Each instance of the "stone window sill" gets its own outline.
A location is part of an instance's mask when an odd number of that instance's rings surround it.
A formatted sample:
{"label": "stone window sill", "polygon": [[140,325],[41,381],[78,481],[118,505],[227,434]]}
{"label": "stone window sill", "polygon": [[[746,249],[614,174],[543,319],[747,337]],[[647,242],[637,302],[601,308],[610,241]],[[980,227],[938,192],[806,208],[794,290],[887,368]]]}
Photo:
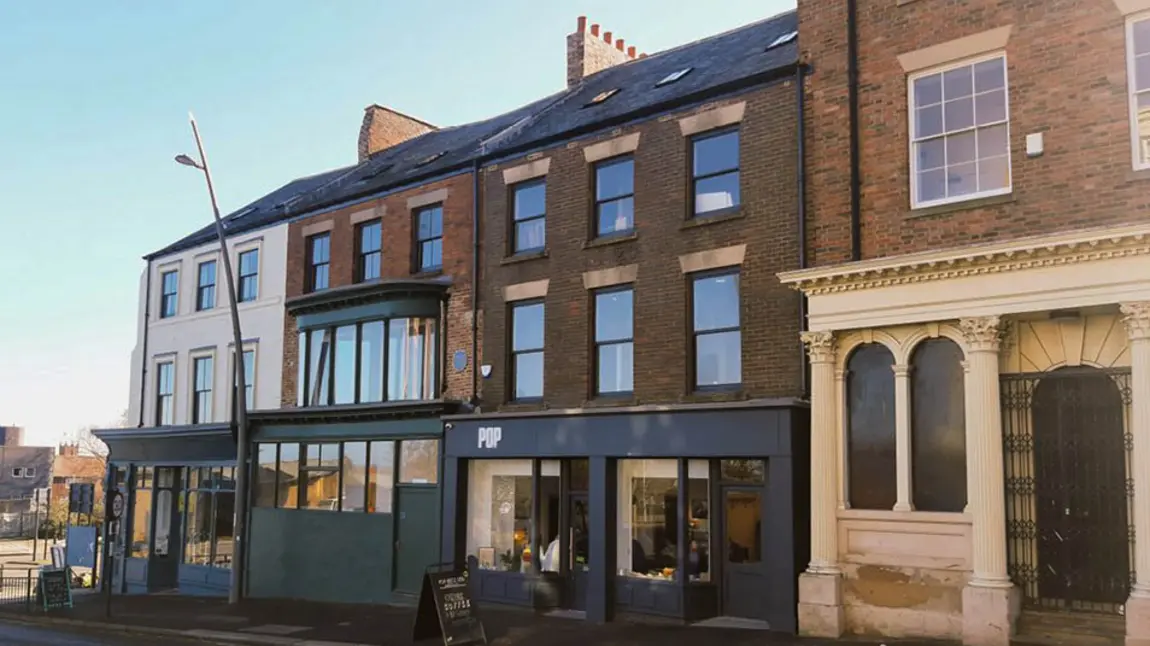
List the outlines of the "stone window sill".
{"label": "stone window sill", "polygon": [[549,253],[545,250],[540,251],[520,254],[505,257],[500,261],[500,265],[509,265],[541,259],[549,257]]}
{"label": "stone window sill", "polygon": [[630,242],[637,240],[637,233],[633,231],[629,233],[620,235],[610,235],[598,237],[588,240],[583,244],[583,248],[586,249],[601,247]]}
{"label": "stone window sill", "polygon": [[903,522],[939,523],[962,524],[969,524],[973,521],[969,513],[961,512],[937,512],[915,511],[873,510],[850,509],[838,509],[837,518],[844,520]]}
{"label": "stone window sill", "polygon": [[913,209],[906,215],[907,219],[917,219],[947,214],[1015,202],[1015,197],[1013,193],[974,199],[931,207]]}
{"label": "stone window sill", "polygon": [[638,399],[631,394],[617,396],[609,395],[599,396],[593,399],[588,400],[583,403],[583,408],[601,408],[624,407],[635,406],[639,405]]}
{"label": "stone window sill", "polygon": [[681,230],[703,226],[728,222],[735,220],[741,219],[745,216],[740,205],[729,209],[692,217],[684,221],[680,226]]}

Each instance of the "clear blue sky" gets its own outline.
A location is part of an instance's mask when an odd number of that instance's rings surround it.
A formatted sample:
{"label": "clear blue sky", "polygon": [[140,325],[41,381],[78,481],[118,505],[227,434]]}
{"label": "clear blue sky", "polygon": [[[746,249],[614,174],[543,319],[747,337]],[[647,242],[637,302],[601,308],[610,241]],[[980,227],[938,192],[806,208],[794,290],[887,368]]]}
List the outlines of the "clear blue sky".
{"label": "clear blue sky", "polygon": [[283,0],[152,2],[59,0],[55,2],[0,2],[0,422],[26,426],[30,443],[52,443],[84,425],[111,425],[128,403],[129,354],[135,342],[138,282],[144,255],[210,222],[210,212],[201,176],[172,162],[172,156],[194,147],[185,116],[194,111],[205,139],[223,210],[230,211],[294,178],[354,162],[362,108],[376,101],[442,126],[472,121],[505,111],[561,88],[565,82],[565,38],[582,14],[649,54],[794,8],[794,0],[727,0],[717,3],[668,3],[655,0],[542,2],[525,0],[463,1],[342,0],[338,2]]}

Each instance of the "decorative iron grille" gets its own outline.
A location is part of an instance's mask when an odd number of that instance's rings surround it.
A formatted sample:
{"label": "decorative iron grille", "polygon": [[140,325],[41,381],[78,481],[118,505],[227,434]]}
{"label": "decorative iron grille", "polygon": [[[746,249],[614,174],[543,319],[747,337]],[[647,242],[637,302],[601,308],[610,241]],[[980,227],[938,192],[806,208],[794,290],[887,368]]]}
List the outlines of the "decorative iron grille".
{"label": "decorative iron grille", "polygon": [[1130,372],[1076,366],[1045,373],[1001,376],[1006,501],[1008,564],[1010,576],[1023,593],[1024,605],[1033,608],[1112,613],[1122,613],[1133,582],[1134,545]]}

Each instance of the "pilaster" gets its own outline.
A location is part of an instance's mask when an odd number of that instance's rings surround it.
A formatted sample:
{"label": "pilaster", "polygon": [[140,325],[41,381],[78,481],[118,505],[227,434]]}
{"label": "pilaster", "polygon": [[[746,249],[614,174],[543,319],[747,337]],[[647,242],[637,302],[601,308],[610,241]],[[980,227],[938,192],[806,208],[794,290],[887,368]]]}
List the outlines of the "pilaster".
{"label": "pilaster", "polygon": [[1150,474],[1150,457],[1150,302],[1129,302],[1120,306],[1129,343],[1131,370],[1132,409],[1130,431],[1133,439],[1132,466],[1134,490],[1133,503],[1135,534],[1135,582],[1126,606],[1126,642],[1128,646],[1150,646]]}

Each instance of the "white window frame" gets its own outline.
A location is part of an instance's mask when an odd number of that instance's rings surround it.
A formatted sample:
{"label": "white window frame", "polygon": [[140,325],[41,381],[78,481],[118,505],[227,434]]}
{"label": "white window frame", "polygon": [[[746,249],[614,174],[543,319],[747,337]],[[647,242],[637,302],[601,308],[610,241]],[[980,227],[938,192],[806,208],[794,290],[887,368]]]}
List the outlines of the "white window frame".
{"label": "white window frame", "polygon": [[35,467],[24,467],[24,478],[36,478],[36,471]]}
{"label": "white window frame", "polygon": [[[237,303],[242,307],[259,303],[264,297],[263,283],[265,264],[265,257],[262,236],[235,244],[232,260]],[[244,252],[256,251],[258,260],[256,278],[256,298],[249,301],[240,301],[241,291],[240,270],[240,257]]]}
{"label": "white window frame", "polygon": [[[253,351],[253,381],[245,386],[252,387],[252,407],[247,409],[249,413],[258,408],[258,398],[259,364],[259,344],[256,340],[242,344],[242,352]],[[226,410],[230,416],[234,404],[235,396],[235,369],[236,355],[234,341],[228,345],[228,372],[224,377],[226,381],[232,381],[234,385],[227,387]]]}
{"label": "white window frame", "polygon": [[[907,76],[907,109],[909,176],[911,209],[915,210],[1009,194],[1013,193],[1013,168],[1010,141],[1011,129],[1009,62],[1005,50],[998,51],[965,58],[916,72]],[[918,172],[915,152],[916,136],[915,99],[914,91],[915,81],[924,77],[939,75],[953,69],[975,65],[979,63],[999,58],[1003,58],[1005,101],[1005,123],[1007,130],[1007,169],[1010,183],[1004,188],[933,200],[924,202],[919,200],[917,178]],[[979,126],[972,126],[971,131],[977,132]]]}
{"label": "white window frame", "polygon": [[11,476],[14,478],[20,478],[24,477],[23,474],[23,467],[15,467],[11,469]]}
{"label": "white window frame", "polygon": [[[218,417],[216,401],[217,397],[218,375],[218,367],[216,348],[196,350],[189,352],[187,369],[188,373],[187,387],[188,389],[187,424],[207,424],[214,423]],[[210,398],[211,411],[208,419],[202,422],[196,422],[195,418],[197,394],[196,387],[196,367],[197,359],[211,359],[211,384],[212,388]]]}
{"label": "white window frame", "polygon": [[[1139,137],[1137,99],[1138,94],[1134,46],[1134,24],[1150,21],[1150,13],[1142,13],[1128,17],[1126,24],[1127,76],[1129,120],[1131,143],[1132,166],[1134,170],[1150,170],[1150,150],[1148,150],[1145,161],[1140,153],[1141,142]],[[1150,93],[1149,87],[1141,93]]]}

